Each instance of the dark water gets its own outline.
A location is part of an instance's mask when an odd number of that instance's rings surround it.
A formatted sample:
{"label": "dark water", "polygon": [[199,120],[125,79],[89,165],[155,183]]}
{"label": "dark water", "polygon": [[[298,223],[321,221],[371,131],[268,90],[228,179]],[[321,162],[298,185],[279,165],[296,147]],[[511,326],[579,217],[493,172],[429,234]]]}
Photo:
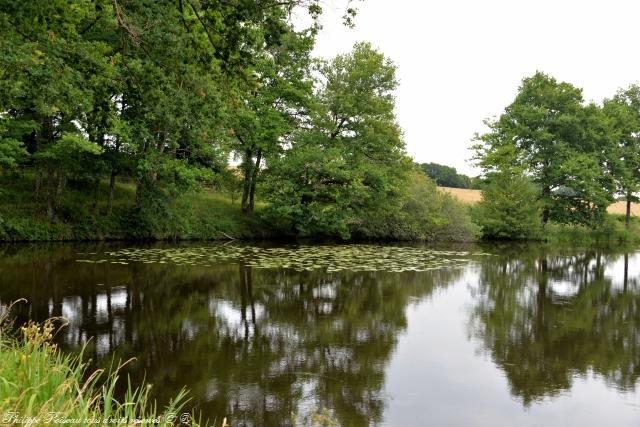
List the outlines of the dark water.
{"label": "dark water", "polygon": [[[212,421],[228,417],[232,426],[277,426],[290,424],[294,412],[301,423],[318,408],[327,408],[340,425],[437,426],[640,426],[640,282],[640,253],[618,249],[547,249],[537,246],[469,246],[460,266],[417,272],[294,271],[286,268],[258,269],[232,259],[207,265],[178,265],[137,260],[126,264],[76,262],[81,259],[126,247],[122,245],[58,245],[0,246],[0,303],[27,297],[28,301],[13,310],[17,322],[63,315],[70,323],[57,337],[64,351],[76,351],[92,336],[86,353],[101,365],[135,356],[136,361],[125,368],[135,382],[146,376],[161,403],[185,386],[191,391],[192,405]],[[210,252],[220,247],[209,245]]]}

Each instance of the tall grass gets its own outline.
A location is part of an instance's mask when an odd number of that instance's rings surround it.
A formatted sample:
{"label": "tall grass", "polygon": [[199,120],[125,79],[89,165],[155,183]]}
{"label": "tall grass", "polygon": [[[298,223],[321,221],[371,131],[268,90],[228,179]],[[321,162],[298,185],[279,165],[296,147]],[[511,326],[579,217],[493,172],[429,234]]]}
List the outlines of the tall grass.
{"label": "tall grass", "polygon": [[151,385],[147,384],[135,388],[127,377],[127,390],[123,398],[118,399],[114,394],[116,386],[122,380],[120,373],[126,362],[107,370],[99,369],[89,374],[87,364],[82,362],[82,353],[78,356],[63,355],[52,341],[57,329],[51,319],[41,324],[31,322],[20,329],[20,336],[11,335],[11,329],[7,324],[8,310],[0,316],[0,425],[41,425],[64,424],[87,425],[91,424],[125,426],[137,424],[154,424],[171,425],[189,418],[189,425],[200,425],[193,418],[182,413],[187,402],[187,392],[183,390],[163,408],[159,408],[150,398]]}
{"label": "tall grass", "polygon": [[542,240],[552,243],[589,243],[587,244],[600,243],[636,244],[640,243],[640,219],[637,217],[632,217],[628,229],[625,225],[625,216],[616,214],[607,214],[604,223],[594,230],[583,226],[576,226],[552,224],[548,224],[544,230]]}

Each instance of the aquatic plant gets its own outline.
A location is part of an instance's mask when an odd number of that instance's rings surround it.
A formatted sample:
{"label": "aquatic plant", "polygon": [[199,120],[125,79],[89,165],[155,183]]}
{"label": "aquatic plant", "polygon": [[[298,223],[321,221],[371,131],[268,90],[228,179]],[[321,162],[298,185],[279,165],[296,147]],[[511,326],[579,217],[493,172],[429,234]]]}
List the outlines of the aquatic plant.
{"label": "aquatic plant", "polygon": [[91,256],[76,260],[79,262],[123,264],[135,263],[204,266],[231,261],[237,261],[256,268],[284,268],[299,271],[309,271],[323,269],[329,272],[346,271],[390,271],[394,272],[413,271],[424,271],[439,268],[461,266],[473,261],[473,257],[486,254],[461,251],[447,251],[405,246],[355,245],[306,245],[266,248],[242,245],[222,245],[213,247],[157,248],[131,248],[99,254],[78,254]]}

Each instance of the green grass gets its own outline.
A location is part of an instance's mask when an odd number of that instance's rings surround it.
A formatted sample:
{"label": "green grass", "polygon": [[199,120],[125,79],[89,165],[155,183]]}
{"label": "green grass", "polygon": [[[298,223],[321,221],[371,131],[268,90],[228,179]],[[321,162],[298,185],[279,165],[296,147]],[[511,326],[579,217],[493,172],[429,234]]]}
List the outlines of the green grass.
{"label": "green grass", "polygon": [[167,406],[161,409],[149,397],[150,385],[135,387],[128,381],[126,394],[118,400],[114,394],[118,382],[123,380],[120,376],[121,365],[108,370],[98,370],[89,374],[86,364],[81,363],[82,355],[74,357],[62,354],[51,341],[55,328],[50,320],[41,324],[31,323],[21,328],[21,336],[17,338],[9,335],[7,324],[0,324],[0,407],[1,423],[9,425],[39,425],[66,424],[87,425],[98,419],[101,424],[118,425],[133,425],[136,420],[157,420],[164,425],[176,416],[181,414],[187,401],[185,391],[180,392]]}
{"label": "green grass", "polygon": [[[57,331],[51,319],[41,324],[31,322],[21,328],[19,338],[11,334],[14,329],[7,321],[8,311],[0,317],[0,425],[105,425],[122,426],[145,425],[188,425],[194,427],[209,425],[213,427],[229,427],[226,417],[218,424],[211,424],[192,412],[185,412],[185,406],[189,400],[184,389],[161,409],[150,397],[151,384],[142,384],[136,388],[127,377],[126,390],[123,396],[116,396],[117,384],[123,380],[120,374],[122,368],[127,362],[91,372],[87,369],[88,364],[82,363],[84,349],[78,356],[63,355],[51,341]],[[303,418],[291,413],[292,426],[305,425],[316,427],[339,425],[330,410],[313,408]]]}
{"label": "green grass", "polygon": [[570,243],[574,242],[583,243],[640,243],[640,218],[632,217],[629,228],[625,228],[625,219],[624,215],[612,214],[607,214],[605,221],[599,228],[593,229],[582,226],[572,226],[553,224],[548,224],[543,232],[542,240],[553,243]]}
{"label": "green grass", "polygon": [[227,239],[244,239],[268,237],[268,233],[257,218],[242,215],[238,199],[233,201],[229,195],[209,189],[181,194],[171,200],[161,212],[141,212],[135,208],[135,187],[133,183],[120,180],[115,187],[113,207],[109,214],[107,206],[108,185],[106,181],[101,182],[97,202],[94,189],[89,185],[71,181],[61,196],[57,212],[58,220],[51,224],[46,217],[46,205],[44,188],[36,201],[35,192],[35,174],[27,169],[21,175],[0,175],[0,241],[49,241],[82,240],[153,239],[171,239],[175,240],[198,239],[208,240]]}

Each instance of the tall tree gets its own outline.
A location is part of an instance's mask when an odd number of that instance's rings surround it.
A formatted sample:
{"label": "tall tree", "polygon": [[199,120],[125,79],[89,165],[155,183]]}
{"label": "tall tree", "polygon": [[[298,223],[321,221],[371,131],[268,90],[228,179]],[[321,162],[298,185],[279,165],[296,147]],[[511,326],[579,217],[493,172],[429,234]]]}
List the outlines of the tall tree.
{"label": "tall tree", "polygon": [[308,68],[308,56],[313,44],[313,32],[295,32],[289,20],[292,11],[305,7],[314,18],[322,11],[316,1],[295,0],[283,2],[272,0],[241,2],[208,2],[192,0],[181,0],[177,2],[148,4],[140,1],[114,2],[119,25],[125,40],[122,49],[127,88],[123,96],[123,114],[136,142],[138,194],[138,205],[142,207],[144,197],[159,198],[159,183],[182,186],[207,177],[206,170],[220,171],[225,165],[231,149],[243,158],[244,188],[242,207],[247,213],[253,209],[256,184],[263,159],[281,143],[281,138],[293,124],[296,107],[305,89],[304,74]]}
{"label": "tall tree", "polygon": [[321,77],[317,89],[318,104],[312,115],[310,127],[297,133],[293,139],[293,147],[279,160],[270,164],[270,214],[285,221],[299,235],[324,234],[346,238],[367,226],[367,218],[383,217],[393,210],[399,210],[402,202],[400,197],[402,188],[412,167],[405,155],[400,130],[395,120],[393,92],[397,86],[394,64],[366,43],[358,43],[349,54],[336,56],[332,61],[321,62],[318,71]]}
{"label": "tall tree", "polygon": [[485,172],[499,171],[512,162],[523,167],[525,171],[541,189],[540,198],[543,204],[542,217],[543,224],[551,219],[561,223],[572,223],[596,225],[603,219],[608,204],[612,201],[612,182],[607,170],[609,139],[605,120],[601,110],[593,104],[584,105],[581,90],[568,83],[560,82],[540,71],[533,76],[523,79],[516,98],[497,120],[487,121],[490,131],[477,137],[479,143],[474,146],[479,164]]}
{"label": "tall tree", "polygon": [[312,93],[312,80],[310,75],[311,55],[316,30],[316,26],[298,33],[291,24],[282,23],[282,33],[276,44],[265,37],[266,33],[260,33],[264,40],[263,45],[255,55],[254,63],[250,68],[251,74],[250,79],[239,81],[230,111],[230,125],[233,138],[232,148],[242,159],[243,186],[241,208],[244,213],[251,213],[254,208],[256,187],[261,168],[265,164],[274,156],[280,154],[290,134],[308,120],[309,109]]}
{"label": "tall tree", "polygon": [[603,109],[610,122],[610,134],[613,140],[610,167],[614,176],[617,188],[626,198],[626,226],[629,227],[631,208],[631,202],[638,200],[636,194],[640,189],[640,86],[632,84],[629,88],[619,91],[611,100],[605,100]]}

